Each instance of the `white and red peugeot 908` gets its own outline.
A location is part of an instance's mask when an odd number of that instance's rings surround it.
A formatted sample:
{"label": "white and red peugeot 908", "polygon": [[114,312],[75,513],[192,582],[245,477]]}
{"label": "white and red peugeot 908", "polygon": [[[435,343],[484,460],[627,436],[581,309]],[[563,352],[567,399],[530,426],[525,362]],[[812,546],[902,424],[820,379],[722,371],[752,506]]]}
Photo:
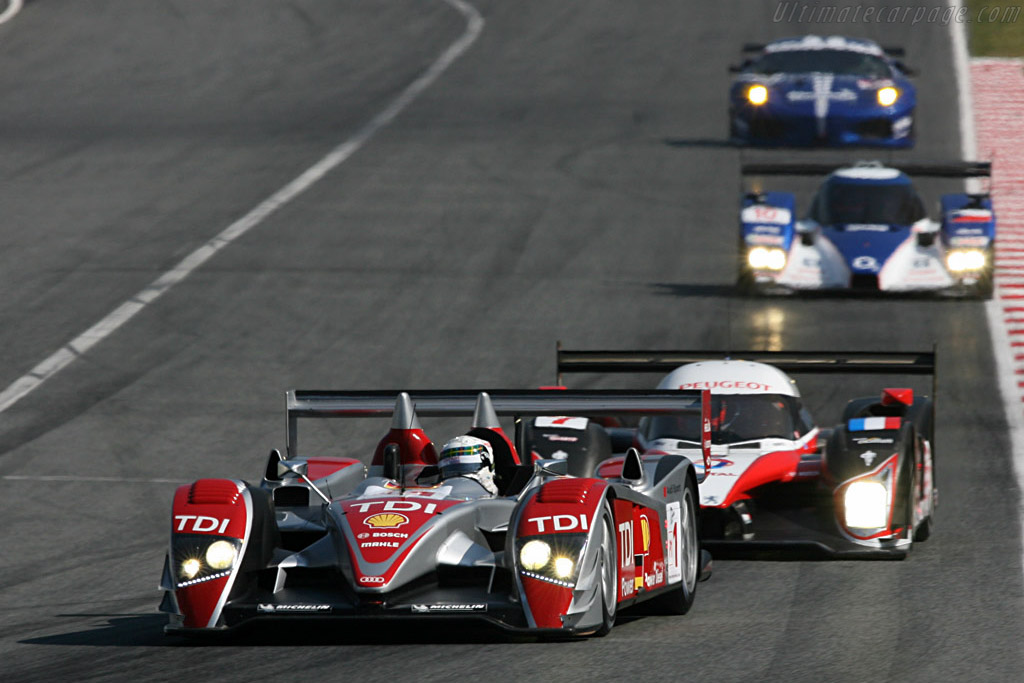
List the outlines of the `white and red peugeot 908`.
{"label": "white and red peugeot 908", "polygon": [[[656,388],[711,391],[710,466],[706,473],[701,458],[692,458],[703,477],[700,487],[702,542],[721,558],[733,551],[771,555],[799,551],[831,557],[904,557],[914,540],[923,541],[930,535],[935,498],[932,400],[907,388],[885,388],[876,396],[850,400],[838,426],[819,429],[803,404],[796,383],[787,373],[934,375],[935,352],[912,353],[750,352],[718,353],[682,351],[570,351],[558,349],[558,372],[666,372]],[[646,458],[670,454],[690,456],[700,449],[701,425],[698,414],[644,417],[632,432],[632,443]],[[598,474],[621,466],[621,457],[613,457],[598,464]]]}

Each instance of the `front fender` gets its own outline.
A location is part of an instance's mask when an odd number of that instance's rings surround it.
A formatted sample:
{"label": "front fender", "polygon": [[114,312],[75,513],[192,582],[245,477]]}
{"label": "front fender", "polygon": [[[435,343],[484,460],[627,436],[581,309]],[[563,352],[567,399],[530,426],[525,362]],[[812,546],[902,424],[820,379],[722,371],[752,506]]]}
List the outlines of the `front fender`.
{"label": "front fender", "polygon": [[[516,508],[510,527],[506,548],[506,552],[522,602],[528,624],[534,628],[585,628],[598,625],[579,623],[579,619],[585,615],[599,590],[586,573],[597,550],[591,542],[610,487],[605,480],[590,478],[558,478],[543,484],[529,493]],[[574,557],[575,571],[571,577],[559,578],[549,566],[530,569],[523,566],[519,550],[529,540],[542,540],[557,549],[561,546],[567,556],[577,552],[583,553]]]}

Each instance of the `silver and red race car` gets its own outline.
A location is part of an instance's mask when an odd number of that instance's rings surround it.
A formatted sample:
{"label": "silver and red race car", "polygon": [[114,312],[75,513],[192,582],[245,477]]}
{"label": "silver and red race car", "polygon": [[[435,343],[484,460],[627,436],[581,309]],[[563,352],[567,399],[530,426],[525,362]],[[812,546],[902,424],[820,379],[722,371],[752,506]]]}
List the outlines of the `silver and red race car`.
{"label": "silver and red race car", "polygon": [[[731,354],[695,351],[575,351],[558,349],[559,383],[563,372],[648,372],[665,373],[658,389],[711,390],[711,464],[700,486],[703,543],[718,556],[791,554],[794,550],[818,557],[903,559],[915,541],[925,541],[930,534],[936,500],[933,402],[907,388],[884,388],[879,396],[853,399],[846,405],[840,424],[829,430],[817,427],[789,373],[930,375],[934,394],[935,353],[736,352]],[[700,447],[703,426],[692,415],[644,417],[631,431],[633,442],[644,458],[673,454],[693,457]],[[622,465],[620,457],[597,463],[594,471],[599,477]],[[697,472],[705,472],[697,459]]]}
{"label": "silver and red race car", "polygon": [[[710,393],[667,391],[322,392],[296,391],[287,393],[287,454],[272,451],[262,481],[256,486],[239,479],[202,479],[176,490],[171,517],[170,540],[160,587],[166,592],[160,609],[171,616],[165,632],[190,636],[224,633],[254,622],[320,619],[478,619],[509,631],[557,637],[607,634],[620,610],[645,601],[656,601],[664,611],[683,614],[692,606],[697,582],[710,575],[710,554],[700,549],[698,487],[703,476],[688,457],[676,454],[641,457],[631,450],[614,472],[604,467],[604,476],[574,477],[567,473],[580,468],[574,458],[522,459],[524,423],[539,416],[554,420],[596,417],[680,417],[710,409]],[[298,451],[298,424],[312,418],[376,418],[392,418],[391,426],[373,449],[373,437],[364,454],[373,458],[367,471],[364,459]],[[473,417],[467,433],[450,441],[477,445],[437,450],[421,426],[419,418]],[[499,418],[513,418],[518,436],[510,440]]]}

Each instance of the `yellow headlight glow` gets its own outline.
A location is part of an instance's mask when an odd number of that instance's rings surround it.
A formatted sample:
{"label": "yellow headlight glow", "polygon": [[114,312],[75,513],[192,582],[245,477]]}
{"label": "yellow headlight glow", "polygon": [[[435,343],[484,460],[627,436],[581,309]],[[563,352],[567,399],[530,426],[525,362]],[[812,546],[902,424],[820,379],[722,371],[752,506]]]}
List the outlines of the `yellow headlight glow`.
{"label": "yellow headlight glow", "polygon": [[199,572],[201,568],[201,564],[199,560],[194,558],[190,558],[181,563],[181,572],[186,578],[191,579],[195,577]]}
{"label": "yellow headlight glow", "polygon": [[752,85],[747,92],[747,98],[750,103],[758,106],[767,102],[768,96],[768,92],[766,87],[762,85]]}
{"label": "yellow headlight glow", "polygon": [[554,562],[554,568],[556,576],[563,579],[569,578],[572,575],[574,567],[574,563],[572,559],[565,557],[557,557]]}
{"label": "yellow headlight glow", "polygon": [[532,571],[536,571],[541,569],[547,565],[551,555],[551,549],[547,542],[537,540],[531,540],[524,544],[520,551],[520,562],[525,569]]}
{"label": "yellow headlight glow", "polygon": [[236,550],[234,545],[227,541],[223,540],[218,540],[211,544],[207,549],[205,556],[206,560],[210,567],[216,570],[222,570],[227,569],[233,566],[236,555]]}
{"label": "yellow headlight glow", "polygon": [[899,96],[899,92],[896,88],[889,86],[881,88],[877,92],[877,99],[879,104],[883,106],[889,106],[895,103]]}
{"label": "yellow headlight glow", "polygon": [[964,250],[952,250],[947,255],[947,266],[951,272],[956,272],[973,271],[982,270],[986,264],[986,257],[983,251],[975,249],[968,249]]}
{"label": "yellow headlight glow", "polygon": [[851,529],[874,529],[885,528],[888,524],[888,492],[885,485],[877,482],[866,481],[852,482],[845,491],[844,502],[846,526]]}
{"label": "yellow headlight glow", "polygon": [[748,262],[751,268],[758,270],[781,270],[785,267],[787,258],[784,250],[775,248],[755,247],[748,252]]}

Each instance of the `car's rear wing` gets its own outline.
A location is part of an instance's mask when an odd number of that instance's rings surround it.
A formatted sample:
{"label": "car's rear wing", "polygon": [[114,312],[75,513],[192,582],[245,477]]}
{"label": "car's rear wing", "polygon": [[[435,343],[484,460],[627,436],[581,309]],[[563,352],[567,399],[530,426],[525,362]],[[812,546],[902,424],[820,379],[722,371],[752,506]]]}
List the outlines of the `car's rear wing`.
{"label": "car's rear wing", "polygon": [[932,377],[932,398],[936,397],[937,383],[936,363],[937,349],[934,345],[930,351],[896,352],[852,351],[727,351],[657,350],[564,350],[559,342],[556,348],[557,382],[561,384],[563,373],[651,373],[666,374],[680,366],[695,362],[713,360],[744,360],[769,364],[789,374],[874,374],[927,375]]}
{"label": "car's rear wing", "polygon": [[[286,441],[288,458],[297,457],[298,418],[391,418],[401,393],[408,394],[417,416],[425,417],[473,416],[482,394],[486,394],[497,416],[527,417],[542,416],[625,416],[677,414],[682,415],[710,415],[710,391],[650,390],[480,390],[380,391],[332,391],[294,390],[287,392],[287,426]],[[703,448],[706,460],[710,453],[710,433]]]}
{"label": "car's rear wing", "polygon": [[789,176],[823,176],[843,168],[855,168],[859,165],[866,167],[887,167],[895,168],[912,177],[965,178],[991,177],[991,161],[948,161],[932,163],[902,163],[886,166],[878,162],[858,162],[854,164],[821,163],[811,162],[777,163],[745,163],[741,165],[741,175],[748,176],[784,175]]}
{"label": "car's rear wing", "polygon": [[[879,46],[885,54],[891,57],[905,57],[905,50],[903,47],[895,46]],[[746,43],[742,45],[741,52],[746,53],[761,52],[765,50],[767,44],[763,43]]]}

